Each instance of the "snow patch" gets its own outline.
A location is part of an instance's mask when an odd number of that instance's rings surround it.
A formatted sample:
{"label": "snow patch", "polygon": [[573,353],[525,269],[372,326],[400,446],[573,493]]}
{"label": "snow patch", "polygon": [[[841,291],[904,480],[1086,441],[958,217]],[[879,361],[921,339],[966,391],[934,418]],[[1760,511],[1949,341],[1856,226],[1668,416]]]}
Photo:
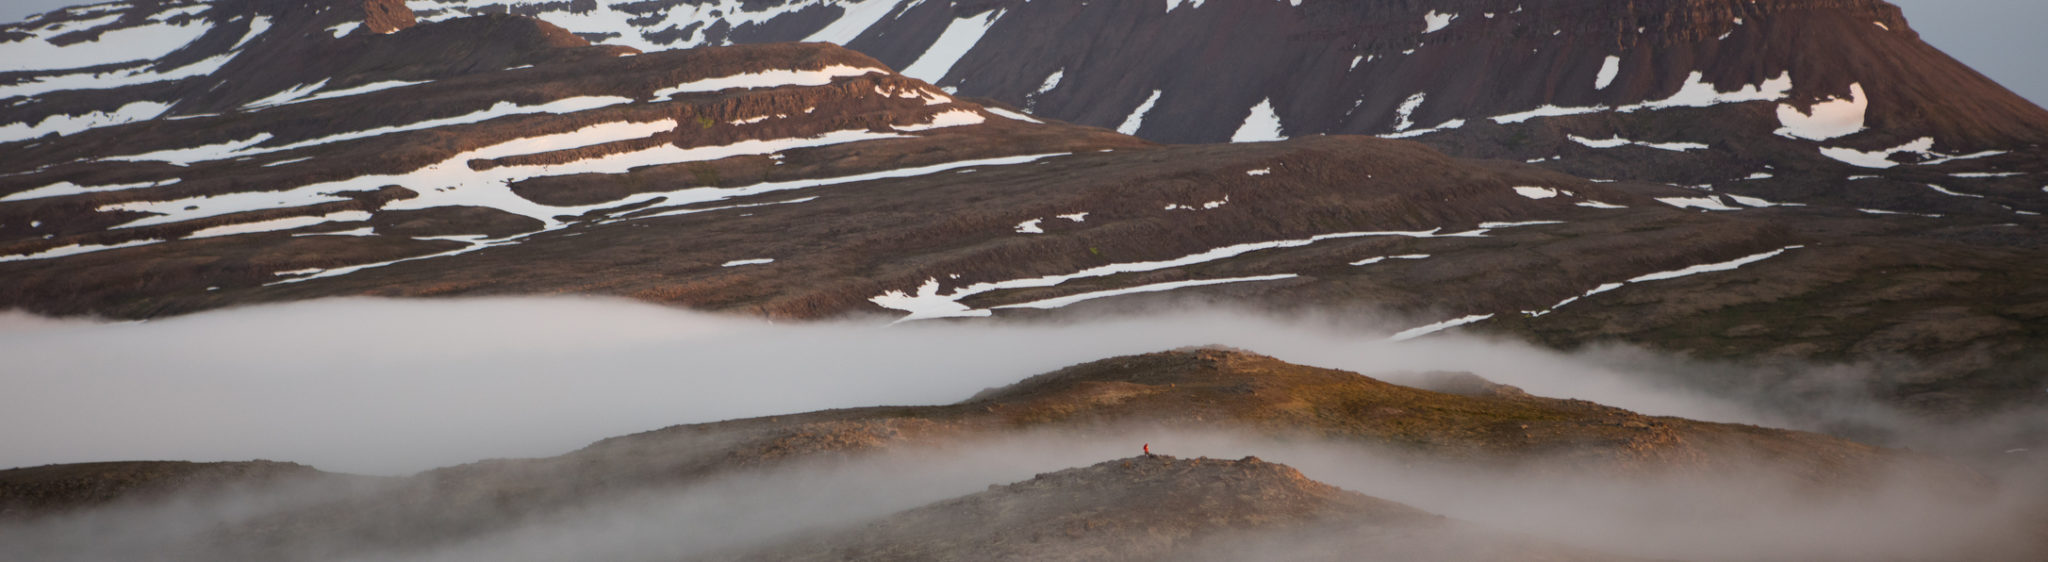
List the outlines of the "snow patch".
{"label": "snow patch", "polygon": [[1621,59],[1617,56],[1607,56],[1596,78],[1595,86],[1596,90],[1603,90],[1610,86],[1618,74]]}
{"label": "snow patch", "polygon": [[1239,128],[1233,133],[1231,142],[1260,142],[1282,140],[1286,138],[1281,129],[1281,121],[1273,107],[1269,97],[1251,109],[1249,114]]}
{"label": "snow patch", "polygon": [[1447,27],[1451,22],[1459,17],[1458,14],[1452,14],[1442,13],[1432,10],[1424,15],[1425,28],[1423,34],[1433,33],[1441,30]]}
{"label": "snow patch", "polygon": [[326,215],[289,217],[255,222],[231,224],[205,228],[186,235],[184,239],[197,239],[262,232],[272,232],[295,229],[330,222],[353,222],[366,221],[371,218],[371,214],[363,211],[343,211]]}
{"label": "snow patch", "polygon": [[1680,142],[1670,143],[1658,143],[1630,140],[1618,136],[1608,139],[1590,139],[1574,135],[1568,135],[1569,139],[1579,144],[1593,148],[1614,148],[1632,145],[1670,151],[1681,152],[1692,150],[1704,150],[1710,148],[1707,144]]}
{"label": "snow patch", "polygon": [[1494,314],[1467,316],[1409,329],[1395,334],[1389,337],[1388,341],[1406,341],[1446,330],[1471,324],[1493,318]]}
{"label": "snow patch", "polygon": [[974,47],[1006,11],[1002,10],[993,10],[982,16],[972,16],[956,19],[950,23],[940,36],[917,60],[901,71],[903,75],[933,83],[937,83],[946,76],[964,55]]}
{"label": "snow patch", "polygon": [[1899,163],[1889,160],[1890,156],[1896,153],[1924,153],[1932,149],[1935,141],[1932,137],[1924,137],[1889,149],[1866,152],[1851,148],[1829,147],[1820,147],[1820,152],[1826,157],[1852,165],[1865,168],[1886,169],[1898,166]]}
{"label": "snow patch", "polygon": [[1654,199],[1680,209],[1695,208],[1711,211],[1731,211],[1740,210],[1740,208],[1727,205],[1717,197],[1709,196],[1701,197],[1659,197]]}
{"label": "snow patch", "polygon": [[1927,184],[1928,187],[1941,194],[1955,197],[1976,198],[1985,198],[1985,196],[1976,194],[1963,193],[1950,190],[1938,185],[1931,184]]}
{"label": "snow patch", "polygon": [[1154,90],[1151,95],[1138,106],[1117,128],[1117,132],[1127,135],[1134,135],[1141,129],[1144,118],[1152,109],[1162,94],[1162,90]]}
{"label": "snow patch", "polygon": [[104,245],[88,245],[72,244],[48,249],[38,253],[21,255],[0,255],[0,262],[6,262],[36,260],[63,257],[88,253],[153,244],[163,241],[158,239],[142,239]]}
{"label": "snow patch", "polygon": [[80,115],[50,115],[33,125],[25,123],[13,123],[0,127],[0,142],[9,142],[30,139],[54,133],[64,137],[91,129],[132,123],[157,118],[169,109],[170,105],[152,101],[138,101],[129,103],[110,112],[93,111]]}
{"label": "snow patch", "polygon": [[1803,248],[1801,244],[1748,256],[1724,262],[1697,265],[1675,270],[1648,274],[1630,279],[1626,283],[1640,283],[1654,281],[1674,279],[1699,274],[1716,272],[1731,271],[1746,265],[1758,262],[1778,256],[1789,250]]}
{"label": "snow patch", "polygon": [[980,124],[987,120],[980,114],[970,110],[951,110],[933,115],[931,120],[926,124],[893,126],[895,130],[905,132],[917,132],[945,128]]}
{"label": "snow patch", "polygon": [[1803,112],[1789,104],[1779,104],[1777,115],[1783,127],[1777,130],[1776,134],[1786,137],[1820,141],[1828,140],[1864,131],[1868,98],[1860,83],[1853,83],[1848,98],[1822,100]]}
{"label": "snow patch", "polygon": [[1545,187],[1523,186],[1512,187],[1516,193],[1524,197],[1531,199],[1547,199],[1559,196],[1559,195],[1572,196],[1572,192],[1568,191]]}
{"label": "snow patch", "polygon": [[1405,99],[1396,109],[1396,119],[1394,125],[1394,131],[1404,131],[1413,127],[1412,115],[1426,100],[1426,92],[1419,92]]}
{"label": "snow patch", "polygon": [[874,73],[886,74],[888,70],[874,67],[856,67],[848,65],[831,65],[817,70],[779,69],[700,79],[657,90],[652,94],[653,99],[660,100],[682,93],[701,93],[716,92],[734,88],[749,89],[828,85],[838,78],[864,75]]}
{"label": "snow patch", "polygon": [[1081,302],[1116,296],[1169,291],[1184,288],[1240,283],[1289,279],[1299,277],[1299,274],[1275,274],[1269,275],[1216,279],[1194,280],[1159,283],[1116,289],[1091,292],[1017,304],[996,306],[995,309],[1015,309],[1019,308],[1042,309],[1055,309]]}

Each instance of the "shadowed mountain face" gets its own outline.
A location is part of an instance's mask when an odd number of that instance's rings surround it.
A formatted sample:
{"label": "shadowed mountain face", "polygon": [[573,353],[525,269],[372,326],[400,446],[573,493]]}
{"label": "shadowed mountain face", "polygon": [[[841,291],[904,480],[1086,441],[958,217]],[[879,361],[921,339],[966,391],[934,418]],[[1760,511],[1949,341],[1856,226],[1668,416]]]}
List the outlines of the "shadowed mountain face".
{"label": "shadowed mountain face", "polygon": [[[1483,479],[1577,479],[1685,491],[1694,478],[1731,477],[1756,493],[1829,501],[1874,494],[1899,473],[1964,505],[1984,506],[1991,489],[1974,473],[1916,456],[1815,434],[1642,415],[1581,401],[1535,397],[1467,375],[1441,374],[1430,391],[1236,351],[1190,350],[1111,359],[1047,373],[954,405],[840,410],[684,426],[613,438],[559,457],[486,461],[376,482],[358,482],[310,488],[265,488],[285,479],[252,476],[246,495],[230,496],[201,485],[166,510],[210,522],[178,534],[152,530],[133,541],[101,542],[67,532],[80,524],[104,533],[161,515],[142,497],[69,494],[70,506],[43,501],[43,510],[73,509],[0,529],[0,551],[40,558],[123,558],[127,548],[191,559],[526,559],[557,549],[627,559],[667,559],[950,558],[978,552],[1000,559],[1240,557],[1256,552],[1286,552],[1285,559],[1330,559],[1362,547],[1472,559],[1609,559],[1603,556],[1485,529],[1312,481],[1290,468],[1261,462],[1141,457],[1048,474],[1007,486],[1018,469],[1094,455],[1104,443],[1135,449],[1142,436],[1212,433],[1250,438],[1226,443],[1297,444],[1351,461],[1322,467],[1335,477],[1376,464],[1424,474],[1454,466]],[[134,489],[176,490],[176,470],[139,473],[129,465],[111,463],[0,471],[1,499],[54,498],[81,482],[146,480]],[[1968,547],[1994,553],[2017,547],[2008,522],[1981,531],[2000,538]],[[1634,508],[1660,514],[1672,499],[1645,498]],[[727,530],[689,517],[728,518],[740,526]],[[1382,481],[1386,493],[1412,492]],[[1522,500],[1502,495],[1500,509]],[[1752,505],[1762,517],[1778,508]]]}

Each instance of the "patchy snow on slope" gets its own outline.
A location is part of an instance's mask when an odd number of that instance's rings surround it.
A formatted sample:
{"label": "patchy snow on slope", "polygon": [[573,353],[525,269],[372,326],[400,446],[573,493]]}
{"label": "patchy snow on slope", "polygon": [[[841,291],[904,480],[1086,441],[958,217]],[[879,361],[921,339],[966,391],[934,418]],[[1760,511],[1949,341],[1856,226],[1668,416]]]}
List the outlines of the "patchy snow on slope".
{"label": "patchy snow on slope", "polygon": [[1943,218],[1942,214],[1929,214],[1905,212],[1866,208],[1859,208],[1858,211],[1866,214],[1879,215],[1890,215],[1913,216],[1928,218]]}
{"label": "patchy snow on slope", "polygon": [[[935,277],[913,292],[892,289],[869,300],[879,306],[911,313],[897,322],[944,317],[987,316],[990,312],[969,307],[957,301],[975,295],[1000,290],[1051,287],[1076,279],[1104,277],[1118,274],[1157,271],[1223,260],[1258,251],[1301,247],[1329,240],[1369,237],[1400,237],[1423,238],[1454,237],[1485,237],[1486,229],[1445,234],[1441,228],[1427,231],[1370,231],[1323,234],[1307,238],[1235,244],[1164,260],[1140,262],[1120,262],[1085,269],[1073,273],[979,283],[959,288],[947,296],[938,294],[938,282]],[[1525,223],[1499,223],[1509,227]]]}
{"label": "patchy snow on slope", "polygon": [[1667,271],[1648,274],[1629,279],[1626,283],[1639,283],[1673,279],[1706,273],[1731,271],[1746,265],[1758,262],[1778,256],[1789,250],[1803,248],[1803,245],[1794,245],[1767,252],[1752,255],[1724,262],[1696,265],[1676,270]]}
{"label": "patchy snow on slope", "polygon": [[1396,255],[1375,257],[1357,261],[1351,262],[1348,265],[1357,266],[1363,266],[1377,264],[1389,260],[1418,260],[1431,258],[1431,254],[1406,254],[1404,255]]}
{"label": "patchy snow on slope", "polygon": [[1162,90],[1154,90],[1151,95],[1138,106],[1116,129],[1119,134],[1134,135],[1141,129],[1144,118],[1152,109],[1162,94]]}
{"label": "patchy snow on slope", "polygon": [[274,106],[287,104],[298,100],[324,87],[329,80],[323,79],[313,84],[300,84],[258,100],[243,105],[244,110],[262,109]]}
{"label": "patchy snow on slope", "polygon": [[1706,107],[1720,104],[1759,101],[1776,101],[1784,98],[1791,92],[1793,82],[1789,71],[1781,73],[1778,77],[1767,80],[1761,84],[1746,85],[1734,91],[1721,92],[1711,83],[1704,80],[1704,73],[1694,70],[1689,75],[1687,83],[1676,93],[1668,98],[1617,108],[1618,111],[1629,112],[1645,109],[1658,109],[1676,107]]}
{"label": "patchy snow on slope", "polygon": [[1959,172],[1948,175],[1957,178],[1996,178],[2019,177],[2027,175],[2022,172]]}
{"label": "patchy snow on slope", "polygon": [[681,93],[707,93],[736,88],[749,89],[828,85],[838,78],[864,75],[874,73],[886,74],[888,70],[872,67],[856,67],[848,65],[832,65],[816,70],[779,69],[700,79],[657,90],[652,95],[654,100],[662,100]]}
{"label": "patchy snow on slope", "polygon": [[1270,98],[1266,98],[1252,108],[1245,120],[1233,134],[1230,142],[1261,142],[1283,140],[1287,138],[1282,132],[1280,118],[1275,111]]}
{"label": "patchy snow on slope", "polygon": [[1820,147],[1820,152],[1826,157],[1852,165],[1865,168],[1884,169],[1896,167],[1900,163],[1889,160],[1890,155],[1897,153],[1925,153],[1933,148],[1935,140],[1931,137],[1923,137],[1914,141],[1888,149],[1877,151],[1860,151],[1852,148],[1830,147]]}
{"label": "patchy snow on slope", "polygon": [[1802,248],[1805,246],[1795,245],[1768,252],[1748,256],[1725,262],[1697,265],[1675,270],[1653,273],[1639,276],[1623,282],[1605,283],[1580,295],[1566,298],[1546,309],[1538,311],[1523,311],[1529,317],[1541,317],[1574,302],[1600,294],[1618,289],[1628,284],[1674,279],[1699,274],[1734,270],[1747,265],[1775,257],[1789,250]]}
{"label": "patchy snow on slope", "polygon": [[1168,204],[1164,209],[1170,211],[1189,211],[1212,210],[1219,208],[1228,204],[1230,200],[1227,194],[1223,199],[1219,200],[1205,202],[1197,205]]}
{"label": "patchy snow on slope", "polygon": [[356,29],[360,27],[362,22],[351,21],[342,23],[326,29],[334,38],[339,39],[344,37]]}
{"label": "patchy snow on slope", "polygon": [[1941,194],[1955,197],[1976,198],[1985,198],[1985,196],[1976,194],[1963,193],[1950,190],[1939,185],[1927,184],[1928,187]]}
{"label": "patchy snow on slope", "polygon": [[87,245],[73,244],[52,248],[32,254],[0,255],[0,262],[6,262],[36,260],[63,257],[108,250],[133,247],[157,243],[163,241],[158,239],[143,239],[104,245]]}
{"label": "patchy snow on slope", "polygon": [[1492,318],[1495,314],[1485,314],[1483,315],[1472,315],[1409,329],[1395,334],[1389,337],[1388,341],[1406,341],[1446,330],[1471,324]]}
{"label": "patchy snow on slope", "polygon": [[104,72],[83,72],[40,77],[9,85],[0,86],[0,98],[33,96],[55,91],[105,89],[181,79],[213,73],[235,57],[239,52],[229,52],[173,69],[159,71],[140,65],[126,69]]}
{"label": "patchy snow on slope", "polygon": [[1012,120],[1036,124],[1044,124],[1045,122],[1025,114],[990,106],[984,106],[982,109],[999,116]]}
{"label": "patchy snow on slope", "polygon": [[1814,104],[1809,111],[1802,111],[1789,104],[1779,104],[1777,115],[1782,126],[1775,134],[1786,137],[1820,141],[1846,136],[1864,130],[1868,99],[1860,83],[1853,83],[1849,98],[1823,100]]}
{"label": "patchy snow on slope", "polygon": [[757,258],[755,259],[748,259],[734,260],[723,263],[720,267],[728,268],[752,265],[760,265],[772,263],[777,260],[770,258]]}
{"label": "patchy snow on slope", "polygon": [[1272,172],[1270,168],[1261,168],[1259,169],[1249,170],[1245,172],[1246,175],[1255,177],[1268,175]]}
{"label": "patchy snow on slope", "polygon": [[371,218],[371,214],[363,211],[343,211],[325,215],[288,217],[254,222],[229,224],[202,229],[185,236],[187,240],[253,233],[289,230],[330,222],[355,222],[366,221]]}
{"label": "patchy snow on slope", "polygon": [[1162,292],[1185,288],[1252,282],[1281,280],[1299,277],[1299,274],[1274,274],[1270,275],[1216,279],[1193,280],[1158,283],[1115,289],[1083,293],[1016,304],[996,306],[993,309],[1055,309],[1081,302],[1116,296],[1136,294]]}
{"label": "patchy snow on slope", "polygon": [[1627,208],[1626,206],[1601,202],[1599,201],[1588,200],[1575,203],[1576,206],[1598,209],[1623,209]]}
{"label": "patchy snow on slope", "polygon": [[1519,227],[1524,226],[1535,226],[1557,224],[1564,224],[1564,221],[1550,220],[1535,220],[1533,221],[1498,221],[1482,222],[1478,226],[1482,231],[1495,229]]}
{"label": "patchy snow on slope", "polygon": [[1412,115],[1426,100],[1426,92],[1418,92],[1405,99],[1397,108],[1394,126],[1394,131],[1404,131],[1413,127]]}
{"label": "patchy snow on slope", "polygon": [[1802,207],[1807,205],[1799,203],[1788,203],[1776,202],[1756,197],[1733,194],[1722,194],[1726,197],[1744,206],[1758,208],[1781,207]]}
{"label": "patchy snow on slope", "polygon": [[1489,119],[1497,123],[1506,124],[1521,123],[1536,118],[1578,115],[1595,113],[1609,110],[1610,108],[1603,106],[1577,107],[1561,107],[1553,105],[1545,105],[1532,110],[1495,116]]}
{"label": "patchy snow on slope", "polygon": [[1740,210],[1740,208],[1727,205],[1718,198],[1711,196],[1701,197],[1659,197],[1654,199],[1680,209],[1695,208],[1711,211],[1733,211]]}
{"label": "patchy snow on slope", "polygon": [[1512,188],[1517,194],[1526,198],[1539,200],[1552,198],[1560,195],[1571,196],[1573,192],[1545,187],[1523,186],[1517,186]]}
{"label": "patchy snow on slope", "polygon": [[892,13],[901,0],[845,0],[837,3],[843,10],[842,16],[823,28],[802,40],[808,42],[825,42],[844,45],[852,41],[862,33]]}
{"label": "patchy snow on slope", "polygon": [[269,16],[257,15],[250,24],[249,28],[238,41],[230,50],[240,50],[251,41],[266,32],[271,26]]}
{"label": "patchy snow on slope", "polygon": [[311,95],[294,101],[293,103],[300,103],[345,97],[364,94],[391,89],[427,83],[431,81],[404,81],[394,80],[377,82],[343,89],[318,91]]}
{"label": "patchy snow on slope", "polygon": [[313,157],[299,157],[267,163],[260,166],[265,168],[282,166],[297,163],[309,161],[313,159]]}
{"label": "patchy snow on slope", "polygon": [[1618,74],[1621,59],[1617,56],[1607,56],[1604,60],[1603,64],[1596,77],[1595,90],[1603,90],[1610,86]]}
{"label": "patchy snow on slope", "polygon": [[1020,223],[1014,227],[1015,232],[1023,234],[1042,234],[1046,232],[1040,226],[1044,218],[1034,218]]}
{"label": "patchy snow on slope", "polygon": [[611,96],[584,96],[564,99],[533,106],[526,106],[508,102],[497,102],[490,108],[464,115],[343,133],[308,140],[276,147],[248,147],[225,156],[238,158],[293,150],[309,147],[419,130],[478,123],[506,116],[544,113],[561,114],[578,112],[632,102],[630,98]]}
{"label": "patchy snow on slope", "polygon": [[169,185],[179,183],[179,178],[165,181],[91,186],[83,186],[67,181],[40,187],[0,197],[0,201],[15,201],[102,192],[116,191]]}
{"label": "patchy snow on slope", "polygon": [[931,121],[923,124],[892,126],[895,130],[905,132],[917,132],[945,128],[981,124],[987,119],[979,113],[969,110],[951,110],[933,115]]}
{"label": "patchy snow on slope", "polygon": [[210,23],[203,19],[194,19],[183,25],[173,25],[155,19],[143,25],[108,31],[93,40],[58,47],[40,36],[4,44],[8,56],[0,58],[0,72],[74,69],[133,61],[154,61],[198,39],[211,29]]}
{"label": "patchy snow on slope", "polygon": [[915,61],[901,71],[903,75],[933,83],[939,83],[963,56],[977,45],[985,34],[1007,11],[999,9],[980,15],[954,19],[934,43]]}
{"label": "patchy snow on slope", "polygon": [[109,112],[92,111],[81,115],[50,115],[33,125],[19,122],[0,126],[0,143],[31,139],[53,133],[64,137],[91,129],[118,125],[154,119],[170,108],[169,104],[150,101],[135,101]]}
{"label": "patchy snow on slope", "polygon": [[160,161],[179,166],[187,166],[196,162],[216,160],[237,156],[240,152],[270,139],[272,135],[268,133],[260,133],[253,137],[238,141],[229,141],[222,143],[188,148],[163,150],[134,155],[108,157],[103,160],[118,161]]}
{"label": "patchy snow on slope", "polygon": [[1707,144],[1679,142],[1673,143],[1658,143],[1630,140],[1618,136],[1608,139],[1590,139],[1574,135],[1568,135],[1568,138],[1574,142],[1588,147],[1606,149],[1633,145],[1669,151],[1682,152],[1692,150],[1704,150],[1710,148]]}
{"label": "patchy snow on slope", "polygon": [[1792,87],[1792,79],[1789,70],[1760,84],[1750,84],[1733,91],[1723,92],[1704,80],[1704,73],[1693,71],[1679,91],[1667,98],[1617,107],[1602,106],[1562,107],[1548,104],[1531,110],[1495,116],[1489,119],[1501,124],[1520,123],[1536,118],[1589,114],[1613,110],[1625,113],[1677,107],[1704,107],[1721,104],[1760,101],[1778,101],[1789,95]]}
{"label": "patchy snow on slope", "polygon": [[956,317],[984,317],[992,315],[992,311],[974,309],[957,301],[965,296],[956,291],[954,296],[939,295],[940,283],[936,278],[928,278],[926,282],[911,292],[892,290],[868,299],[873,303],[884,308],[908,312],[906,316],[895,321],[898,323],[917,320]]}
{"label": "patchy snow on slope", "polygon": [[1462,119],[1453,119],[1433,127],[1409,130],[1405,132],[1375,135],[1380,138],[1391,139],[1404,139],[1418,137],[1433,133],[1461,128],[1467,123]]}

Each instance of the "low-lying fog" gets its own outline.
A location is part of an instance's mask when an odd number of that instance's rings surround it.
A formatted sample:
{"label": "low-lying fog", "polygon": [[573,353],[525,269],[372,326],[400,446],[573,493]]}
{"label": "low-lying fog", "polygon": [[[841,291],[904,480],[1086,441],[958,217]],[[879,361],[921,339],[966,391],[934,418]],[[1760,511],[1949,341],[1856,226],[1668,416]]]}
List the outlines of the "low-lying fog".
{"label": "low-lying fog", "polygon": [[1325,318],[1285,318],[1211,310],[1059,324],[827,322],[784,323],[690,312],[630,301],[580,298],[508,298],[463,300],[332,300],[235,309],[140,323],[101,323],[0,314],[0,386],[0,467],[109,460],[288,460],[340,472],[392,475],[489,458],[556,455],[602,438],[680,424],[855,406],[947,403],[1070,364],[1194,345],[1223,344],[1303,363],[1402,380],[1390,373],[1436,370],[1467,371],[1544,396],[1579,398],[1653,414],[1791,427],[1846,421],[1912,431],[1911,423],[1876,404],[1838,404],[1789,415],[1747,404],[1754,391],[1734,389],[1712,395],[1671,382],[1713,370],[1627,349],[1561,353],[1514,342],[1445,334],[1404,342],[1386,342],[1386,335],[1412,326]]}
{"label": "low-lying fog", "polygon": [[[1773,473],[1767,460],[1746,469],[1653,477],[1585,473],[1537,463],[1511,470],[1420,462],[1409,456],[1381,454],[1355,443],[1284,442],[1222,433],[1130,427],[1123,438],[1023,433],[936,448],[906,448],[844,461],[790,463],[663,488],[646,489],[442,540],[380,544],[318,534],[335,530],[321,519],[288,528],[316,533],[312,540],[260,545],[256,555],[214,533],[247,525],[277,531],[268,514],[296,513],[339,492],[328,487],[284,488],[265,495],[217,497],[106,508],[13,526],[0,524],[0,558],[53,562],[154,559],[275,562],[280,559],[413,562],[680,561],[782,545],[814,533],[853,532],[878,517],[1032,478],[1036,474],[1134,456],[1141,442],[1162,454],[1234,459],[1249,455],[1295,467],[1311,479],[1473,523],[1454,533],[1388,532],[1406,560],[1459,560],[1473,552],[1468,541],[1506,533],[1611,554],[1673,560],[2023,560],[2041,551],[2044,484],[2032,475],[2000,473],[1985,486],[1955,486],[1955,481],[1902,472],[1851,488],[1821,491],[1808,482]],[[1329,559],[1330,546],[1357,538],[1346,533],[1275,536],[1255,533],[1200,537],[1200,552],[1257,553],[1221,559]],[[1060,559],[1064,543],[1056,537],[1037,545],[1048,559]],[[1341,550],[1337,559],[1372,559],[1369,553]],[[1511,552],[1494,552],[1498,559],[1516,559]]]}

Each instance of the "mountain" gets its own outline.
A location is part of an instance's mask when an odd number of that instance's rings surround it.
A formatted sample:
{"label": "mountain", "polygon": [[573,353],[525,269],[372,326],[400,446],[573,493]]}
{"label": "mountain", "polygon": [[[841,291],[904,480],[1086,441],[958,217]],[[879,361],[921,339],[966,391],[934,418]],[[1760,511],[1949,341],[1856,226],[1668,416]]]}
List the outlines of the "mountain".
{"label": "mountain", "polygon": [[[1417,474],[1467,472],[1482,480],[1563,478],[1686,492],[1715,474],[1734,477],[1748,492],[1853,499],[1907,480],[1979,509],[1995,491],[1969,470],[1914,454],[1810,433],[1642,415],[1582,401],[1537,397],[1466,374],[1437,374],[1427,390],[1225,349],[1194,349],[1108,359],[1040,375],[955,404],[835,410],[674,427],[608,439],[555,458],[486,460],[400,478],[298,489],[252,486],[249,497],[200,487],[164,508],[173,516],[206,522],[178,533],[137,530],[135,541],[103,542],[63,532],[81,524],[103,534],[127,521],[154,522],[147,502],[113,503],[134,513],[89,511],[28,521],[45,527],[0,527],[0,551],[124,559],[134,552],[169,552],[188,559],[331,559],[350,556],[518,559],[561,548],[590,557],[654,548],[655,559],[840,557],[941,559],[971,552],[1007,553],[1004,559],[1042,559],[1107,552],[1147,558],[1206,554],[1228,558],[1239,548],[1275,541],[1300,547],[1307,559],[1364,547],[1500,558],[1605,559],[1589,553],[1492,531],[1311,481],[1292,469],[1255,460],[1221,461],[1145,456],[1048,474],[1014,484],[987,476],[1092,453],[1102,442],[1135,449],[1144,435],[1241,435],[1235,442],[1313,446],[1302,458],[1342,454]],[[81,481],[131,480],[129,464],[94,464],[0,471],[0,499],[53,496]],[[685,523],[697,511],[738,526],[700,531]],[[72,495],[76,508],[107,503],[102,494]],[[1324,463],[1328,474],[1388,469]],[[1998,539],[1971,548],[2005,549],[2013,535],[1996,529]],[[841,514],[815,521],[799,512],[811,507]],[[1761,505],[1715,503],[1714,509],[1775,510]],[[750,521],[786,521],[781,530],[749,528]],[[332,482],[335,476],[307,473],[314,483]],[[163,475],[159,490],[182,481]],[[859,503],[901,507],[857,510]],[[1636,509],[1658,510],[1654,497]]]}
{"label": "mountain", "polygon": [[[1764,390],[1794,403],[1836,391],[1793,384],[1811,364],[1883,364],[1852,390],[1946,417],[2039,406],[2047,305],[2040,212],[2048,211],[2038,110],[1921,44],[1889,5],[1873,2],[1568,3],[1526,8],[1470,2],[1388,4],[1246,0],[1172,3],[844,2],[454,4],[311,0],[305,2],[113,3],[53,12],[0,30],[17,68],[0,76],[6,157],[0,167],[0,305],[51,314],[149,318],[241,304],[350,295],[602,294],[779,318],[1070,317],[1189,301],[1276,311],[1311,309],[1408,319],[1414,336],[1459,326],[1570,348],[1616,342],[1773,370]],[[1274,105],[1279,142],[1168,146],[1083,125],[1115,126],[1158,140],[1222,140],[1259,96]],[[1132,52],[1090,38],[1122,29],[1142,30]],[[804,38],[836,41],[868,54],[817,43],[707,46]],[[1130,111],[1152,89],[1164,92],[1147,112]]]}

